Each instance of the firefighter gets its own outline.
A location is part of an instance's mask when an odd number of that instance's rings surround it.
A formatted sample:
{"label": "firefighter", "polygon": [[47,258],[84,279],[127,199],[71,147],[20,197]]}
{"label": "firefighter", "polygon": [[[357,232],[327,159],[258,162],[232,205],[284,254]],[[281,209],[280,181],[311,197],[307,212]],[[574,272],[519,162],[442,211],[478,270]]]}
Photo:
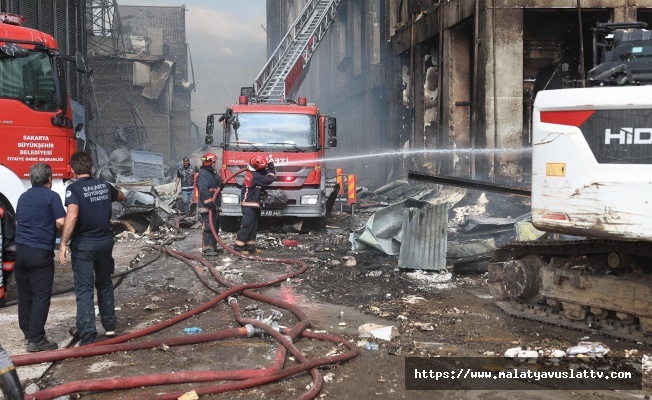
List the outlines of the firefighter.
{"label": "firefighter", "polygon": [[241,226],[237,233],[235,242],[234,249],[245,254],[252,254],[260,252],[256,246],[256,238],[261,210],[261,193],[264,188],[272,184],[275,178],[276,173],[273,160],[267,161],[262,155],[257,155],[252,158],[248,164],[248,170],[245,174],[241,191],[241,199],[242,219]]}
{"label": "firefighter", "polygon": [[203,223],[202,252],[203,256],[214,256],[223,251],[223,249],[217,247],[217,242],[211,231],[210,224],[211,209],[212,213],[213,221],[216,232],[219,232],[219,225],[218,212],[221,196],[220,196],[213,202],[213,196],[218,187],[221,191],[224,186],[223,180],[216,170],[215,165],[217,161],[217,156],[213,153],[205,153],[201,159],[202,165],[196,183],[199,194],[198,211],[200,213]]}
{"label": "firefighter", "polygon": [[13,215],[5,210],[0,202],[0,232],[2,239],[0,243],[0,263],[2,267],[2,273],[0,273],[0,307],[5,306],[6,294],[6,285],[14,269],[15,257],[15,222]]}

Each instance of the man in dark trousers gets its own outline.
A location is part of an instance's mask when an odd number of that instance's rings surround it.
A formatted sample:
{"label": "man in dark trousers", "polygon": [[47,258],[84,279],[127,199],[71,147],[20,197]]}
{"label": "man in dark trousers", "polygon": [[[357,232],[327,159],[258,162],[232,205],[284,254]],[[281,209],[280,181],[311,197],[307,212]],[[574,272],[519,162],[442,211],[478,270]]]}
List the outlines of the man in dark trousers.
{"label": "man in dark trousers", "polygon": [[20,196],[17,204],[16,221],[16,253],[15,274],[18,291],[18,317],[19,325],[27,341],[26,350],[32,352],[58,349],[57,343],[48,341],[45,335],[45,325],[48,317],[55,273],[54,252],[56,241],[56,231],[62,229],[66,214],[60,196],[51,190],[52,180],[52,168],[47,164],[39,163],[31,166],[29,172],[32,187]]}
{"label": "man in dark trousers", "polygon": [[91,176],[93,163],[89,153],[78,151],[71,156],[69,163],[77,180],[67,187],[65,202],[68,212],[61,237],[59,252],[59,259],[63,265],[67,265],[66,248],[69,238],[77,306],[76,331],[71,329],[72,334],[79,337],[80,345],[95,343],[97,334],[95,322],[94,299],[94,285],[97,290],[98,306],[102,325],[107,336],[114,336],[117,322],[115,312],[114,289],[111,277],[115,267],[112,253],[114,242],[114,235],[110,222],[112,211],[112,201],[124,201],[124,194],[105,181]]}
{"label": "man in dark trousers", "polygon": [[203,256],[214,256],[223,251],[222,248],[217,249],[217,242],[211,231],[210,224],[210,212],[212,209],[213,222],[216,232],[219,232],[218,207],[219,209],[221,195],[213,202],[213,196],[217,189],[223,189],[224,185],[222,178],[217,172],[215,168],[217,157],[214,153],[206,153],[201,157],[202,165],[197,180],[197,188],[199,193],[198,210],[202,218],[203,223],[202,252]]}
{"label": "man in dark trousers", "polygon": [[183,157],[183,166],[177,170],[177,175],[174,192],[176,193],[180,185],[181,187],[182,201],[184,205],[185,216],[190,214],[190,201],[191,203],[194,187],[194,177],[198,170],[196,166],[191,166],[190,161],[188,157]]}
{"label": "man in dark trousers", "polygon": [[260,203],[262,190],[273,182],[275,178],[275,170],[273,160],[268,161],[262,156],[258,155],[253,157],[248,164],[248,171],[246,171],[241,192],[241,199],[242,219],[241,226],[237,233],[235,243],[234,249],[245,254],[252,254],[260,252],[257,248],[256,239],[258,228],[258,221],[260,217],[261,209]]}
{"label": "man in dark trousers", "polygon": [[15,220],[12,214],[6,211],[1,202],[0,205],[0,263],[1,267],[0,274],[0,307],[5,306],[6,296],[6,286],[9,278],[14,270],[15,260]]}

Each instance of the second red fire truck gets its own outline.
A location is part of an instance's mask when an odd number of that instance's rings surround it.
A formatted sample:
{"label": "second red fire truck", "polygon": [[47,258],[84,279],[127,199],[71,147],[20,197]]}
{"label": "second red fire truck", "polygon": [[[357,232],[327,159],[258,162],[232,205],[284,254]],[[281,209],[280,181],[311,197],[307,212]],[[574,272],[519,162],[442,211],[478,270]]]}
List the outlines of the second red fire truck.
{"label": "second red fire truck", "polygon": [[[321,115],[316,105],[308,103],[306,98],[300,97],[295,101],[287,101],[280,103],[252,102],[250,97],[241,95],[237,104],[231,105],[219,119],[222,123],[223,131],[221,146],[223,150],[222,157],[221,175],[224,179],[245,166],[253,156],[261,153],[269,160],[273,160],[276,166],[276,180],[269,189],[282,191],[283,203],[262,208],[262,217],[279,217],[288,216],[304,218],[315,218],[322,222],[326,212],[326,172],[324,166],[325,149],[337,146],[335,118]],[[238,226],[238,219],[241,215],[240,204],[240,190],[237,185],[242,185],[243,174],[240,174],[222,190],[222,228],[227,231],[235,231]],[[212,144],[215,114],[207,116],[207,143]]]}

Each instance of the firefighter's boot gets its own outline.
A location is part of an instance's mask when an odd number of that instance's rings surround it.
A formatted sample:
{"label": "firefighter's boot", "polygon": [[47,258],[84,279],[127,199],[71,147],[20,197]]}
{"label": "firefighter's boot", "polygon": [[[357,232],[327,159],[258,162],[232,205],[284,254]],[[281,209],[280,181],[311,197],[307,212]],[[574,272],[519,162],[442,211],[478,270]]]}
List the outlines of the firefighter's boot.
{"label": "firefighter's boot", "polygon": [[246,247],[245,245],[245,250],[246,254],[259,254],[263,252],[254,245],[247,245]]}

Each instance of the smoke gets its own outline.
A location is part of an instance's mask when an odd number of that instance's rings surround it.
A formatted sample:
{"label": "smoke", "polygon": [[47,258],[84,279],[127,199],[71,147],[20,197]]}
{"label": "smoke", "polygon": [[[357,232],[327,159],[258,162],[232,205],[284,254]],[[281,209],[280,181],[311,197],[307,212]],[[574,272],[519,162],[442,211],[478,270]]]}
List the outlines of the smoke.
{"label": "smoke", "polygon": [[[206,116],[211,113],[223,112],[226,106],[235,102],[240,94],[240,87],[251,86],[267,60],[266,33],[263,28],[266,22],[266,9],[265,0],[249,0],[245,2],[226,0],[186,0],[186,40],[189,45],[197,90],[192,95],[192,121],[201,127],[205,126]],[[140,6],[162,6],[181,7],[179,0],[118,0],[119,5]],[[192,71],[189,64],[189,78],[192,83]]]}

